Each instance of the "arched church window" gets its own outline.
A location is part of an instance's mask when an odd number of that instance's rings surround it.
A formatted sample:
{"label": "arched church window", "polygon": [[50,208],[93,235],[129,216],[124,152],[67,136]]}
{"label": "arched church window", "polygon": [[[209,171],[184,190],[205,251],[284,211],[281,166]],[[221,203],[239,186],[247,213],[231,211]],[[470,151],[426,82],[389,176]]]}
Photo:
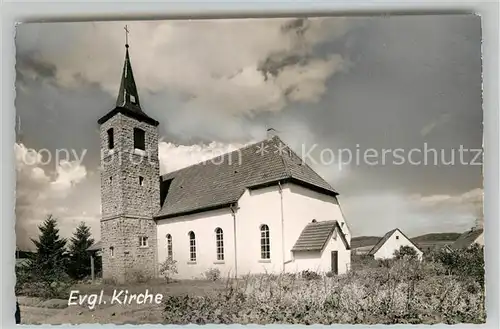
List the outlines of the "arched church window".
{"label": "arched church window", "polygon": [[110,247],[109,249],[110,253],[110,257],[114,257],[114,247]]}
{"label": "arched church window", "polygon": [[190,254],[190,261],[195,262],[196,260],[196,246],[195,233],[192,231],[191,231],[187,234],[189,235],[190,249],[189,248]]}
{"label": "arched church window", "polygon": [[172,237],[170,234],[169,234],[166,235],[167,245],[167,257],[168,259],[172,259],[173,257]]}
{"label": "arched church window", "polygon": [[260,228],[261,234],[261,259],[270,259],[270,237],[269,228],[266,224],[262,224]]}
{"label": "arched church window", "polygon": [[216,234],[216,250],[217,260],[219,261],[223,261],[224,259],[224,251],[223,234],[223,230],[220,228],[216,228],[215,232]]}

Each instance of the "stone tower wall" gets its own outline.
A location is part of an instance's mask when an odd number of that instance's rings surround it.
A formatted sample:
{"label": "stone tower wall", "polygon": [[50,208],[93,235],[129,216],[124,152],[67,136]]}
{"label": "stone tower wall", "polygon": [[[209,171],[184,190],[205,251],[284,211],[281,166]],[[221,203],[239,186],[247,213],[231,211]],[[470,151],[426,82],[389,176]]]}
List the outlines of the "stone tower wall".
{"label": "stone tower wall", "polygon": [[[159,175],[158,144],[158,131],[156,127],[129,117],[119,113],[103,124],[100,129],[101,145],[101,194],[102,210],[101,231],[102,247],[103,279],[114,279],[121,282],[156,276],[157,260],[156,254],[157,250],[156,225],[152,218],[160,208]],[[134,128],[139,128],[145,131],[145,151],[135,150],[133,146],[134,136]],[[108,150],[108,136],[107,132],[109,128],[113,128],[114,138],[114,146],[113,150]],[[148,243],[146,247],[140,247],[140,240],[143,236],[147,237]],[[143,177],[142,186],[138,177]]]}

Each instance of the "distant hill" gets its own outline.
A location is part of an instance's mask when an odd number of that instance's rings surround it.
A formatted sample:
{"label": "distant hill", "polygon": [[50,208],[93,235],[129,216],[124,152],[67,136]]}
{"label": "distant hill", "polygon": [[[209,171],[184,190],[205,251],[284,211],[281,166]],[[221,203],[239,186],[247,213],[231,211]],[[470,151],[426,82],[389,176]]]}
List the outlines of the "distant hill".
{"label": "distant hill", "polygon": [[416,243],[430,243],[440,241],[448,241],[452,242],[458,239],[458,238],[461,234],[459,233],[455,233],[451,232],[449,233],[432,233],[426,234],[412,238],[412,240]]}
{"label": "distant hill", "polygon": [[365,246],[372,246],[376,244],[381,238],[382,237],[374,236],[361,236],[357,237],[353,237],[351,240],[351,247],[353,248],[357,248]]}

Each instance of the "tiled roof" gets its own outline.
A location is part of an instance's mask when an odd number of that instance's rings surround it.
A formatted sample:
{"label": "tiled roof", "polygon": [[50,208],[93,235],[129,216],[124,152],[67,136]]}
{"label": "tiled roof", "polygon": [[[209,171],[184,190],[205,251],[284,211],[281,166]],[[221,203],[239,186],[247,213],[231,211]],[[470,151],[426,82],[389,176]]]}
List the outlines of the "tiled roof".
{"label": "tiled roof", "polygon": [[394,232],[398,231],[409,241],[418,249],[421,251],[421,248],[404,234],[402,231],[397,228],[386,233],[373,247],[368,253],[370,255],[374,255],[384,244],[392,235]]}
{"label": "tiled roof", "polygon": [[458,249],[467,248],[483,233],[483,229],[477,229],[475,230],[471,230],[463,233],[450,247],[450,248],[454,249]]}
{"label": "tiled roof", "polygon": [[385,234],[373,247],[368,253],[368,254],[372,255],[376,253],[382,246],[390,237],[397,229],[393,229]]}
{"label": "tiled roof", "polygon": [[306,225],[292,249],[292,251],[321,251],[324,247],[335,228],[338,228],[338,232],[345,244],[347,249],[350,249],[348,244],[342,231],[337,221],[324,221],[320,222],[313,222]]}
{"label": "tiled roof", "polygon": [[204,162],[190,166],[162,176],[162,197],[167,189],[166,196],[157,218],[175,217],[180,215],[228,206],[237,202],[246,189],[258,188],[270,184],[284,183],[288,181],[297,183],[326,194],[334,195],[338,194],[334,189],[283,143],[279,137],[274,137],[225,154]]}

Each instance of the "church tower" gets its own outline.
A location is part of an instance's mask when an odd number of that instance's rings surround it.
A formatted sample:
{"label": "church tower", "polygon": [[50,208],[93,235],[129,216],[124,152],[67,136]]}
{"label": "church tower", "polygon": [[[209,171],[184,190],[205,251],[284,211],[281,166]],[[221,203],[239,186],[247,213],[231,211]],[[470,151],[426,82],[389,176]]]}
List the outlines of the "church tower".
{"label": "church tower", "polygon": [[129,46],[127,41],[122,77],[115,108],[98,120],[100,129],[101,167],[101,196],[102,212],[101,225],[102,261],[103,279],[112,279],[118,282],[132,281],[156,276],[157,266],[157,248],[156,225],[153,218],[160,208],[158,141],[158,122],[147,115],[142,109],[133,74],[129,53]]}

